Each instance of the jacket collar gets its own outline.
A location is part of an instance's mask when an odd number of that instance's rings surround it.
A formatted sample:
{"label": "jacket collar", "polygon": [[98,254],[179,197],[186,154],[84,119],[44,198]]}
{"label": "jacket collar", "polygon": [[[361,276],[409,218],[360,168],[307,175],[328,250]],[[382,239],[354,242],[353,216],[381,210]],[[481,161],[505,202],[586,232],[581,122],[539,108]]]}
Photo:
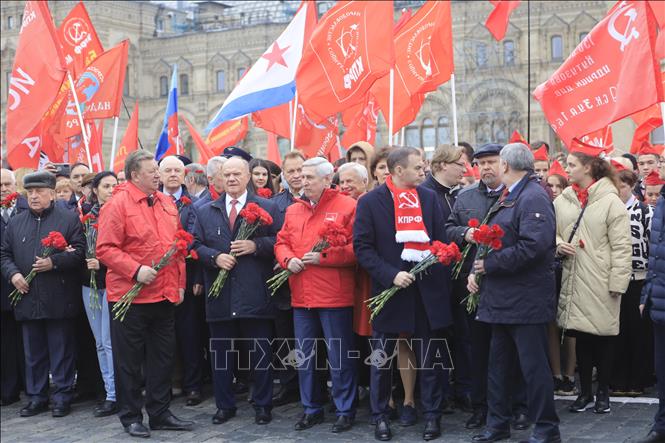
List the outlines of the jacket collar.
{"label": "jacket collar", "polygon": [[48,217],[53,210],[55,206],[55,201],[52,201],[50,205],[41,212],[43,213],[39,214],[35,213],[35,212],[28,208],[33,217],[38,218],[43,218]]}
{"label": "jacket collar", "polygon": [[451,188],[444,185],[437,180],[433,175],[434,174],[429,174],[426,179],[426,182],[430,183],[434,188],[437,192],[441,192],[447,195],[454,195],[461,187],[458,185]]}
{"label": "jacket collar", "polygon": [[318,208],[326,205],[326,203],[336,197],[339,193],[338,189],[329,188],[324,190],[319,200],[313,208],[309,200],[304,195],[300,198],[294,198],[294,202],[297,204],[301,204],[310,209],[310,210],[314,210]]}
{"label": "jacket collar", "polygon": [[[131,197],[133,201],[137,203],[147,199],[148,195],[142,191],[134,184],[130,181],[127,181],[125,189]],[[153,195],[154,199],[158,197],[158,195],[164,195],[157,191]]]}

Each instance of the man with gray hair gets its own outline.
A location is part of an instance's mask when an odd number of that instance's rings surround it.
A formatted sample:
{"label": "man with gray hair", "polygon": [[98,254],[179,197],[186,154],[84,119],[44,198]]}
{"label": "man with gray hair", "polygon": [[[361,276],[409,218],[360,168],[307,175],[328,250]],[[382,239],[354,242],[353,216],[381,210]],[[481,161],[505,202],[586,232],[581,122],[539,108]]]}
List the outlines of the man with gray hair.
{"label": "man with gray hair", "polygon": [[[500,153],[500,176],[505,189],[497,204],[490,209],[487,223],[498,224],[503,230],[502,247],[492,251],[482,259],[477,257],[467,281],[469,293],[479,295],[478,320],[490,324],[492,328],[489,360],[487,425],[484,432],[473,437],[473,441],[486,442],[509,438],[511,414],[510,393],[511,379],[514,375],[514,363],[518,361],[526,383],[529,412],[535,423],[529,442],[560,443],[559,421],[553,399],[553,384],[548,358],[548,337],[547,326],[554,318],[556,311],[555,278],[553,268],[555,252],[556,221],[551,199],[539,184],[533,170],[534,157],[528,147],[520,142],[505,145]],[[476,277],[482,275],[482,282],[478,284]]]}
{"label": "man with gray hair", "polygon": [[[306,357],[315,355],[314,343],[323,332],[327,347],[332,383],[332,395],[338,417],[331,431],[337,433],[349,430],[355,417],[354,401],[356,390],[355,361],[350,358],[349,352],[353,347],[353,322],[355,258],[351,242],[343,246],[325,250],[321,252],[312,252],[312,248],[321,240],[320,230],[325,229],[326,222],[334,222],[346,228],[350,234],[354,222],[356,201],[330,188],[334,169],[333,165],[323,158],[317,157],[305,161],[302,166],[303,198],[295,201],[287,210],[283,226],[276,237],[275,252],[277,262],[292,273],[289,279],[297,351]],[[295,425],[295,430],[304,430],[323,422],[324,414],[323,405],[315,390],[319,388],[315,374],[316,358],[308,358],[298,366],[299,382],[304,414]]]}
{"label": "man with gray hair", "polygon": [[345,163],[339,167],[338,171],[339,179],[339,186],[341,191],[347,194],[356,200],[368,190],[368,173],[366,167],[358,163]]}
{"label": "man with gray hair", "polygon": [[200,198],[208,192],[208,184],[209,184],[204,166],[198,163],[191,163],[185,167],[185,185],[187,188],[189,193],[197,198]]}

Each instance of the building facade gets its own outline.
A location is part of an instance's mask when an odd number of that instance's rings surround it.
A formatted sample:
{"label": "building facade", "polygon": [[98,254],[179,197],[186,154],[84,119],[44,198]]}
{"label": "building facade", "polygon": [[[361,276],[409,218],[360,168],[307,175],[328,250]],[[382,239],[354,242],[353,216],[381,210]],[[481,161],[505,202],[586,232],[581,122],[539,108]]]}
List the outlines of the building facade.
{"label": "building facade", "polygon": [[[222,2],[179,2],[157,3],[138,1],[86,1],[85,5],[102,43],[107,50],[127,37],[130,42],[124,101],[130,113],[136,101],[140,103],[140,138],[144,148],[153,150],[162,127],[172,66],[177,64],[179,77],[179,112],[202,131],[217,111],[236,82],[287,25],[298,7],[298,1]],[[602,19],[613,1],[525,1],[513,12],[505,40],[496,42],[483,24],[491,8],[491,3],[482,1],[452,1],[458,138],[476,145],[491,141],[506,142],[515,128],[532,140],[544,140],[555,146],[561,146],[546,122],[538,104],[528,93],[552,74],[598,21]],[[447,83],[428,95],[416,120],[400,134],[406,144],[430,148],[453,140],[451,85]],[[24,2],[6,0],[0,4],[0,63],[3,74],[0,91],[1,108],[6,110],[8,85],[17,43]],[[250,126],[250,131],[241,146],[256,155],[264,155],[266,144],[264,131]],[[632,123],[620,122],[615,125],[615,146],[623,150],[629,145],[632,134]],[[50,1],[49,5],[57,27],[76,3],[71,1]],[[396,19],[405,7],[417,8],[423,1],[395,1]],[[380,116],[377,145],[385,144],[388,140],[386,122]],[[104,150],[107,157],[111,149],[112,122],[106,121]],[[194,143],[181,122],[181,132],[186,150],[191,152]],[[118,138],[122,137],[130,116],[124,110],[120,117]],[[335,2],[319,1],[317,5],[320,15]],[[2,128],[4,133],[6,121],[2,112]],[[285,139],[280,146],[285,150],[288,144]]]}

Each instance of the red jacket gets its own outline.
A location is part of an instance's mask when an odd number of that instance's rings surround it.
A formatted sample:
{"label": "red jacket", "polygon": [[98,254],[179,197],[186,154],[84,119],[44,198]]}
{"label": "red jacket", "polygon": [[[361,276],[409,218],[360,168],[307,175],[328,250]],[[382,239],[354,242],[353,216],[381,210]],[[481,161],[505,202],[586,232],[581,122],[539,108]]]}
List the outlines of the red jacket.
{"label": "red jacket", "polygon": [[[96,249],[97,258],[108,268],[106,279],[107,297],[109,301],[118,301],[136,282],[134,277],[141,265],[151,266],[159,261],[172,245],[176,232],[180,226],[178,211],[173,200],[160,192],[154,192],[154,205],[150,208],[147,203],[147,196],[132,183],[117,186],[112,198],[101,208],[99,219],[99,228]],[[174,303],[179,301],[179,289],[184,289],[186,284],[185,259],[172,259],[170,264],[160,270],[154,282],[142,288],[134,303],[152,303],[168,300]]]}
{"label": "red jacket", "polygon": [[[354,298],[356,261],[351,240],[347,246],[322,252],[319,265],[310,265],[304,270],[289,277],[292,307],[320,308],[349,307],[354,306]],[[355,215],[356,201],[350,197],[343,195],[332,189],[326,189],[314,209],[309,202],[298,200],[287,209],[283,226],[277,235],[275,254],[279,264],[286,269],[288,261],[293,257],[301,258],[320,240],[319,231],[323,226],[325,220],[331,220],[343,224],[351,233]]]}

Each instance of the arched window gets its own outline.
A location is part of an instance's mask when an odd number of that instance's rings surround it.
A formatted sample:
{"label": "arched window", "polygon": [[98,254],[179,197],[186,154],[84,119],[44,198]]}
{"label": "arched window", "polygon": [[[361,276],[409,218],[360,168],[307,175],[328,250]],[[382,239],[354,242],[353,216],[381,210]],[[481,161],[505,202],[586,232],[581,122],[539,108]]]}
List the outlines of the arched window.
{"label": "arched window", "polygon": [[160,79],[160,96],[167,96],[168,94],[168,77],[166,76],[161,76]]}
{"label": "arched window", "polygon": [[216,91],[219,92],[224,92],[225,90],[225,72],[222,70],[218,70],[220,71],[216,71]]}
{"label": "arched window", "polygon": [[436,144],[436,132],[435,128],[431,119],[427,118],[423,121],[422,130],[422,143],[420,146],[425,148],[430,147],[434,147]]}
{"label": "arched window", "polygon": [[180,90],[178,91],[180,95],[188,95],[189,93],[189,84],[188,75],[186,74],[181,74],[180,77]]}
{"label": "arched window", "polygon": [[437,134],[437,145],[448,144],[452,143],[450,131],[449,121],[448,117],[440,117],[438,121]]}
{"label": "arched window", "polygon": [[504,66],[515,66],[515,46],[513,40],[507,40],[503,42],[504,62]]}
{"label": "arched window", "polygon": [[478,43],[476,46],[476,63],[478,67],[486,67],[487,65],[488,60],[487,55],[487,45],[484,43]]}
{"label": "arched window", "polygon": [[563,43],[562,36],[558,35],[551,36],[551,61],[559,61],[563,59]]}

